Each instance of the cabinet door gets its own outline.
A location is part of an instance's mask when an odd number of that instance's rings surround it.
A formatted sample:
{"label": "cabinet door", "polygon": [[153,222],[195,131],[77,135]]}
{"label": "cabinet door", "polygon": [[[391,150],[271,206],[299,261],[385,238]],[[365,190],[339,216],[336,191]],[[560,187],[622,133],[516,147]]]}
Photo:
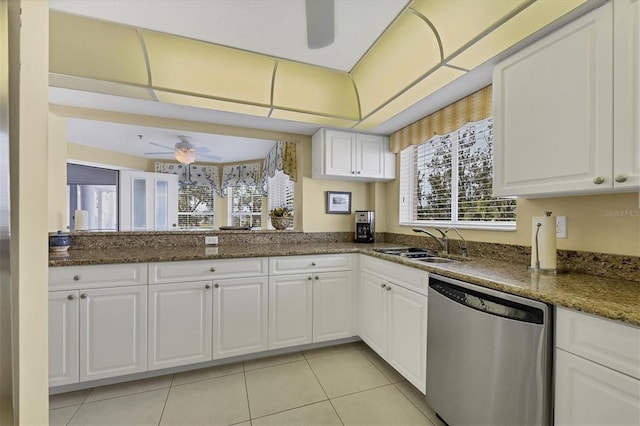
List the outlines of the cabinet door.
{"label": "cabinet door", "polygon": [[376,352],[382,357],[386,359],[387,353],[387,295],[386,288],[387,284],[385,280],[361,271],[360,276],[360,286],[359,297],[360,301],[359,312],[360,318],[359,325],[360,337]]}
{"label": "cabinet door", "polygon": [[425,394],[426,390],[427,309],[427,297],[395,285],[387,285],[386,289],[389,297],[389,325],[388,362],[415,386]]}
{"label": "cabinet door", "polygon": [[312,287],[312,274],[300,274],[298,275],[275,276],[269,277],[269,348],[272,349],[312,343],[312,300],[313,296]]}
{"label": "cabinet door", "polygon": [[555,425],[640,425],[640,381],[559,349],[556,349]]}
{"label": "cabinet door", "polygon": [[80,381],[86,381],[146,371],[147,325],[147,286],[127,287],[85,290],[80,292]]}
{"label": "cabinet door", "polygon": [[314,274],[313,278],[313,342],[319,342],[354,336],[352,320],[353,308],[353,295],[352,272],[322,273]]}
{"label": "cabinet door", "polygon": [[268,311],[268,277],[257,277],[220,280],[214,280],[214,305],[213,359],[255,352],[267,349]]}
{"label": "cabinet door", "polygon": [[212,282],[208,281],[155,285],[149,286],[148,319],[148,369],[150,370],[212,360]]}
{"label": "cabinet door", "polygon": [[358,134],[356,138],[355,161],[355,167],[356,175],[360,177],[376,178],[380,178],[384,177],[384,137],[374,135]]}
{"label": "cabinet door", "polygon": [[130,171],[119,171],[120,212],[119,231],[140,230],[167,230],[177,228],[178,206],[177,202],[178,188],[178,175]]}
{"label": "cabinet door", "polygon": [[79,293],[74,291],[49,292],[49,319],[48,323],[49,329],[49,386],[57,386],[75,383],[79,382],[78,345],[78,329],[79,325],[78,302]]}
{"label": "cabinet door", "polygon": [[611,4],[609,3],[576,20],[497,65],[493,73],[495,146],[494,151],[494,194],[498,196],[556,194],[571,192],[595,192],[612,189],[611,168],[613,157],[613,109],[612,25]]}
{"label": "cabinet door", "polygon": [[640,2],[636,0],[619,0],[613,2],[614,14],[614,138],[614,168],[613,172],[615,188],[627,188],[640,186],[640,122],[638,118],[640,114]]}
{"label": "cabinet door", "polygon": [[356,171],[355,168],[354,154],[356,138],[356,134],[354,133],[327,130],[324,147],[325,167],[325,174],[331,176],[354,176]]}

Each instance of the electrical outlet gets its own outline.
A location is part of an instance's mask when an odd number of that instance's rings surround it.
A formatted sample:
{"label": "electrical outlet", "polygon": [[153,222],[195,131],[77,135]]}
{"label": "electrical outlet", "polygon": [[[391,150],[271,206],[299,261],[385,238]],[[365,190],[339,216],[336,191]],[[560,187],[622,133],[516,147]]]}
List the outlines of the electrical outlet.
{"label": "electrical outlet", "polygon": [[567,237],[567,217],[565,216],[557,216],[556,219],[556,238],[562,239],[566,239]]}
{"label": "electrical outlet", "polygon": [[214,245],[218,244],[218,236],[206,236],[205,239],[205,245]]}

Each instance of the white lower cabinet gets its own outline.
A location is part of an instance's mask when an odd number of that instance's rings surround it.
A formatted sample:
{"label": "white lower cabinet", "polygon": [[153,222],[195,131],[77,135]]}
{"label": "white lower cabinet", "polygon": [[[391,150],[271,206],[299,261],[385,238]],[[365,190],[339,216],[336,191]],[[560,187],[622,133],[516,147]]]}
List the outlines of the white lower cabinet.
{"label": "white lower cabinet", "polygon": [[298,274],[269,277],[269,348],[273,349],[311,343],[313,330],[313,278],[311,274]]}
{"label": "white lower cabinet", "polygon": [[[427,296],[401,286],[402,281],[391,282],[387,277],[369,273],[361,270],[360,277],[360,321],[359,325],[360,337],[376,352],[417,388],[424,393],[426,389],[426,378]],[[388,262],[375,260],[379,267]],[[407,286],[413,285],[408,282]]]}
{"label": "white lower cabinet", "polygon": [[319,273],[313,275],[313,342],[320,342],[353,336],[355,332],[353,322],[353,275],[351,271]]}
{"label": "white lower cabinet", "polygon": [[99,379],[146,371],[147,365],[147,285],[125,287],[93,289],[80,291],[79,351],[80,357],[80,381]]}
{"label": "white lower cabinet", "polygon": [[214,280],[213,309],[213,359],[216,359],[266,350],[268,346],[268,280],[266,276],[251,278],[242,278]]}
{"label": "white lower cabinet", "polygon": [[148,311],[148,369],[152,370],[212,360],[212,281],[200,281],[196,282],[153,285],[149,286]]}
{"label": "white lower cabinet", "polygon": [[555,425],[636,425],[640,424],[640,328],[629,325],[562,308],[556,308],[555,384]]}
{"label": "white lower cabinet", "polygon": [[49,386],[56,386],[77,383],[79,379],[79,343],[78,339],[79,319],[78,291],[54,291],[49,293],[49,311],[48,315],[49,337]]}

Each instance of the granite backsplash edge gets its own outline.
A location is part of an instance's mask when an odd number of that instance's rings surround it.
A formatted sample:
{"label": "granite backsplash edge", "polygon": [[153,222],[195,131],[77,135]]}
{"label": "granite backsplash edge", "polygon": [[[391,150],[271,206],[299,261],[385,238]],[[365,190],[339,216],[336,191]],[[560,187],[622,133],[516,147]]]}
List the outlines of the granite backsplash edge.
{"label": "granite backsplash edge", "polygon": [[[289,244],[347,242],[353,242],[353,232],[315,232],[307,233],[296,231],[181,231],[177,232],[71,232],[72,239],[71,250],[103,250],[123,248],[160,248],[190,246],[204,246],[204,236],[219,236],[219,245],[236,244]],[[640,256],[634,256],[586,252],[571,250],[558,250],[558,266],[562,271],[577,272],[640,283]],[[468,241],[467,245],[469,257],[490,258],[523,265],[529,264],[531,247],[506,244]],[[423,247],[438,250],[437,244],[430,238],[425,236],[390,233],[376,233],[376,242],[383,242],[395,245]],[[461,244],[459,240],[450,240],[450,252],[455,255],[460,253]]]}

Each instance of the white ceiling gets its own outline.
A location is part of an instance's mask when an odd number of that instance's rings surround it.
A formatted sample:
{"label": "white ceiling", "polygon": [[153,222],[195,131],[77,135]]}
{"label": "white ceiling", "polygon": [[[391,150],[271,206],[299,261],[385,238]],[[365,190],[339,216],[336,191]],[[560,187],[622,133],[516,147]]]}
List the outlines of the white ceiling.
{"label": "white ceiling", "polygon": [[[73,118],[69,118],[68,123],[68,142],[81,144],[151,159],[174,160],[173,149],[174,145],[180,141],[179,136],[190,136],[190,142],[196,146],[198,153],[196,162],[234,162],[258,159],[263,160],[275,144],[273,141],[244,138],[157,128],[135,125],[122,124]],[[213,156],[218,158],[213,159],[206,156]]]}

